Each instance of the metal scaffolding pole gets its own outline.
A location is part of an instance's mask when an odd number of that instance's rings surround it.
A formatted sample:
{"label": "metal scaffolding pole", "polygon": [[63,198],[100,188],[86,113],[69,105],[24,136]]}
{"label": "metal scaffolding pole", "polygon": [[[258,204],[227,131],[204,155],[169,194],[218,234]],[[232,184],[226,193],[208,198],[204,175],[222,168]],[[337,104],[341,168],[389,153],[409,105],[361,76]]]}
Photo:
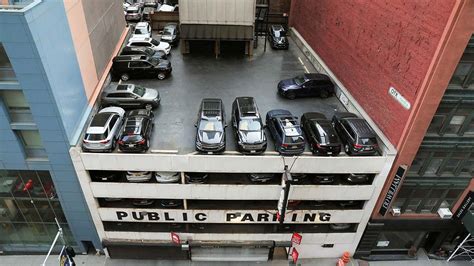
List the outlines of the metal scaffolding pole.
{"label": "metal scaffolding pole", "polygon": [[459,245],[456,249],[447,260],[448,262],[453,259],[457,257],[463,256],[467,256],[470,260],[472,262],[474,262],[474,236],[470,235],[469,233],[466,237]]}

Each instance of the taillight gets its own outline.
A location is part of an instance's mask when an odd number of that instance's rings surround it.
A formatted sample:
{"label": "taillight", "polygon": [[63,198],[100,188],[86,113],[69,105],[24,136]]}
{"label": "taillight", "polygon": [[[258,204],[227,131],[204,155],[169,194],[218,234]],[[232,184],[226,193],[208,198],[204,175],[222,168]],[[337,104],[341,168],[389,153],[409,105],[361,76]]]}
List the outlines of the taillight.
{"label": "taillight", "polygon": [[145,144],[145,139],[143,139],[139,141],[138,140],[137,144]]}
{"label": "taillight", "polygon": [[281,147],[286,148],[290,145],[283,143],[282,142]]}
{"label": "taillight", "polygon": [[362,149],[363,147],[363,146],[359,144],[355,144],[352,146],[356,149]]}
{"label": "taillight", "polygon": [[104,140],[99,142],[102,144],[106,144],[111,140]]}

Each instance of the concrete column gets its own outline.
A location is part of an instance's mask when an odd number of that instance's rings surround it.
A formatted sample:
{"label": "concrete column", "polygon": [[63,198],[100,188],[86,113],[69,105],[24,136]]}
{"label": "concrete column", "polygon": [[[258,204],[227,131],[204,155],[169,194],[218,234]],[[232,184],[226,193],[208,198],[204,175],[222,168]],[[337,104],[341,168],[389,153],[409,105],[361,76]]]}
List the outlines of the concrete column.
{"label": "concrete column", "polygon": [[216,40],[215,43],[215,47],[214,51],[215,49],[215,54],[216,58],[218,58],[220,54],[220,40]]}
{"label": "concrete column", "polygon": [[189,41],[187,40],[181,39],[180,41],[181,53],[184,54],[189,54],[190,52],[190,48]]}

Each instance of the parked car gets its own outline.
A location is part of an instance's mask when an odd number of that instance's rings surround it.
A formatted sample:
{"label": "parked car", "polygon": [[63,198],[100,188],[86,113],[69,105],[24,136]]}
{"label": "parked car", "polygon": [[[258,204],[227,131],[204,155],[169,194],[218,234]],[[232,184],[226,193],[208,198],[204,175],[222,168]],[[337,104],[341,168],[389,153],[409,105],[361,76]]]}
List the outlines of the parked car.
{"label": "parked car", "polygon": [[183,175],[185,175],[186,183],[193,184],[202,184],[207,183],[208,179],[208,175],[207,173],[199,172],[187,172]]}
{"label": "parked car", "polygon": [[282,155],[298,155],[304,152],[305,146],[305,140],[302,131],[298,122],[298,118],[294,116],[287,110],[276,109],[269,111],[266,115],[266,124],[273,138],[275,145],[275,150]]}
{"label": "parked car", "polygon": [[159,5],[158,0],[145,0],[144,7],[145,5],[145,9],[147,7],[151,7],[156,9]]}
{"label": "parked car", "polygon": [[359,201],[350,200],[346,201],[338,201],[337,203],[340,207],[348,209],[350,208],[354,208],[361,207],[361,202]]}
{"label": "parked car", "polygon": [[314,112],[303,113],[303,115],[301,118],[301,125],[302,129],[305,134],[307,141],[313,154],[329,156],[336,156],[340,153],[341,149],[341,143],[330,121],[323,114]]}
{"label": "parked car", "polygon": [[120,77],[123,81],[127,81],[131,78],[157,78],[160,80],[162,80],[169,76],[172,70],[171,63],[167,60],[160,60],[155,58],[151,58],[146,56],[135,56],[117,56],[113,59],[112,72],[113,77]]}
{"label": "parked car", "polygon": [[127,171],[126,173],[126,177],[127,181],[136,183],[141,182],[147,182],[151,180],[152,176],[152,172],[148,171]]}
{"label": "parked car", "polygon": [[119,107],[108,107],[100,110],[92,119],[87,129],[82,142],[82,150],[85,152],[112,152],[116,147],[116,143],[125,113],[125,110]]}
{"label": "parked car", "polygon": [[183,205],[183,201],[179,199],[165,199],[160,201],[160,206],[163,208],[179,208]]}
{"label": "parked car", "polygon": [[367,174],[358,174],[350,173],[352,174],[345,175],[343,176],[343,180],[351,184],[367,184],[371,182],[371,175]]}
{"label": "parked car", "polygon": [[127,7],[126,11],[125,20],[129,22],[136,22],[141,21],[142,17],[141,10],[139,6],[135,5],[130,5],[132,6]]}
{"label": "parked car", "polygon": [[152,38],[144,37],[136,37],[134,38],[130,38],[127,44],[128,47],[145,47],[150,48],[156,51],[162,51],[167,55],[171,52],[171,47],[169,43],[163,42],[158,41]]}
{"label": "parked car", "polygon": [[300,183],[304,181],[306,179],[307,175],[308,174],[300,173],[293,173],[291,174],[292,180],[292,182],[296,183]]}
{"label": "parked car", "polygon": [[132,38],[151,38],[152,36],[152,30],[150,24],[147,22],[138,22],[135,27],[135,29],[133,33]]}
{"label": "parked car", "polygon": [[268,38],[270,45],[273,49],[288,49],[289,47],[289,42],[287,37],[286,36],[286,31],[282,25],[271,25],[269,29]]}
{"label": "parked car", "polygon": [[137,85],[131,84],[110,84],[104,91],[102,94],[101,101],[102,106],[118,106],[124,108],[141,108],[152,109],[158,107],[161,99],[159,94],[157,90],[143,87]]}
{"label": "parked car", "polygon": [[175,45],[179,40],[179,28],[177,24],[178,23],[169,23],[165,25],[162,32],[161,33],[161,41],[166,42],[172,45]]}
{"label": "parked car", "polygon": [[148,207],[152,206],[155,202],[155,200],[151,199],[133,199],[131,202],[133,206],[140,207]]}
{"label": "parked car", "polygon": [[237,148],[241,153],[252,154],[258,154],[262,153],[266,150],[267,144],[265,129],[255,101],[253,97],[239,97],[234,100],[232,107],[232,124],[237,142]]}
{"label": "parked car", "polygon": [[145,7],[143,10],[143,14],[142,16],[143,20],[147,21],[151,21],[152,13],[153,15],[156,10],[156,8],[150,7]]}
{"label": "parked car", "polygon": [[277,88],[280,95],[289,99],[294,99],[297,97],[307,97],[318,96],[322,98],[326,98],[334,94],[334,85],[328,76],[321,74],[307,73],[309,74],[304,74],[291,79],[282,80],[278,84]]}
{"label": "parked car", "polygon": [[154,113],[149,109],[139,109],[137,110],[133,110],[129,112],[126,119],[118,141],[119,146],[119,150],[123,152],[145,152],[149,149],[150,145],[150,141],[152,130],[154,125],[153,121]]}
{"label": "parked car", "polygon": [[257,183],[265,183],[270,181],[274,179],[277,176],[273,173],[251,173],[247,175],[250,181]]}
{"label": "parked car", "polygon": [[337,180],[337,176],[333,174],[316,174],[312,175],[312,182],[315,184],[325,185],[328,184],[332,184]]}
{"label": "parked car", "polygon": [[223,104],[221,99],[206,98],[202,100],[198,114],[198,118],[195,125],[197,129],[195,146],[197,151],[205,153],[220,153],[225,151],[225,129],[227,126],[225,120],[225,113]]}
{"label": "parked car", "polygon": [[181,179],[180,173],[178,172],[155,172],[155,177],[158,183],[176,183],[180,181]]}
{"label": "parked car", "polygon": [[150,48],[144,47],[124,47],[121,52],[120,55],[141,55],[153,58],[160,59],[167,59],[167,56],[165,52],[161,51],[157,51]]}
{"label": "parked car", "polygon": [[113,182],[118,181],[119,178],[120,180],[120,175],[115,171],[90,171],[90,174],[92,181],[109,182]]}
{"label": "parked car", "polygon": [[358,118],[356,114],[345,112],[337,112],[333,117],[332,122],[339,136],[344,147],[344,151],[349,155],[373,155],[377,153],[378,145],[375,133],[367,122],[363,118]]}

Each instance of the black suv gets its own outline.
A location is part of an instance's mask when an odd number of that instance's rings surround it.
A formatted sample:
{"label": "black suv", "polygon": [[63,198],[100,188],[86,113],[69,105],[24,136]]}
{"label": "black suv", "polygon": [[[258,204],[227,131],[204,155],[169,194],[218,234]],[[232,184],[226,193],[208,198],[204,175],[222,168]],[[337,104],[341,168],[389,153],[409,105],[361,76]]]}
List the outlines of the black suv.
{"label": "black suv", "polygon": [[144,77],[151,78],[157,78],[161,80],[165,79],[170,74],[172,70],[171,63],[167,60],[162,60],[151,57],[138,55],[132,56],[124,56],[116,56],[113,60],[112,70],[112,74],[116,77],[120,77],[124,82],[131,78],[140,78]]}
{"label": "black suv", "polygon": [[122,55],[140,55],[147,56],[152,58],[161,59],[167,59],[167,56],[165,52],[161,51],[157,51],[147,47],[128,47],[128,46],[123,48],[121,53],[119,54]]}
{"label": "black suv", "polygon": [[339,136],[344,147],[345,152],[349,155],[373,155],[377,153],[378,144],[375,133],[367,122],[363,118],[358,118],[356,114],[345,112],[337,112],[333,117],[332,122]]}
{"label": "black suv", "polygon": [[322,155],[336,156],[340,153],[341,149],[341,143],[331,123],[331,121],[326,118],[324,114],[319,113],[315,112],[309,112],[302,115],[301,120],[301,126],[305,134],[308,143],[313,154]]}
{"label": "black suv", "polygon": [[206,98],[202,100],[198,114],[197,121],[195,125],[197,129],[196,140],[196,150],[200,152],[209,153],[220,153],[225,151],[225,129],[226,127],[224,107],[221,99]]}
{"label": "black suv", "polygon": [[272,25],[269,29],[268,39],[272,48],[275,49],[287,49],[289,48],[289,44],[288,39],[286,36],[286,32],[283,26],[281,25]]}
{"label": "black suv", "polygon": [[150,146],[150,139],[153,126],[153,119],[154,115],[152,111],[148,109],[140,109],[136,110],[133,110],[129,112],[126,119],[118,142],[119,148],[122,152],[144,152],[148,150]]}
{"label": "black suv", "polygon": [[304,152],[305,146],[305,142],[302,131],[300,127],[298,122],[298,118],[294,116],[290,112],[286,110],[277,109],[269,111],[266,115],[266,124],[272,136],[275,143],[275,150],[279,152],[282,155],[298,155]]}
{"label": "black suv", "polygon": [[313,74],[304,74],[291,79],[282,80],[278,84],[277,88],[280,95],[289,99],[294,99],[297,97],[307,97],[318,96],[322,98],[326,98],[334,93],[334,85],[330,79],[327,75],[321,74],[311,73]]}
{"label": "black suv", "polygon": [[234,100],[232,107],[232,124],[237,142],[237,147],[240,152],[248,154],[258,154],[263,152],[266,150],[267,144],[264,126],[255,101],[253,97],[239,97]]}
{"label": "black suv", "polygon": [[160,96],[157,90],[143,87],[137,85],[129,84],[110,84],[104,91],[101,98],[101,102],[104,107],[109,106],[118,106],[124,108],[150,108],[150,109],[158,107],[160,102]]}

